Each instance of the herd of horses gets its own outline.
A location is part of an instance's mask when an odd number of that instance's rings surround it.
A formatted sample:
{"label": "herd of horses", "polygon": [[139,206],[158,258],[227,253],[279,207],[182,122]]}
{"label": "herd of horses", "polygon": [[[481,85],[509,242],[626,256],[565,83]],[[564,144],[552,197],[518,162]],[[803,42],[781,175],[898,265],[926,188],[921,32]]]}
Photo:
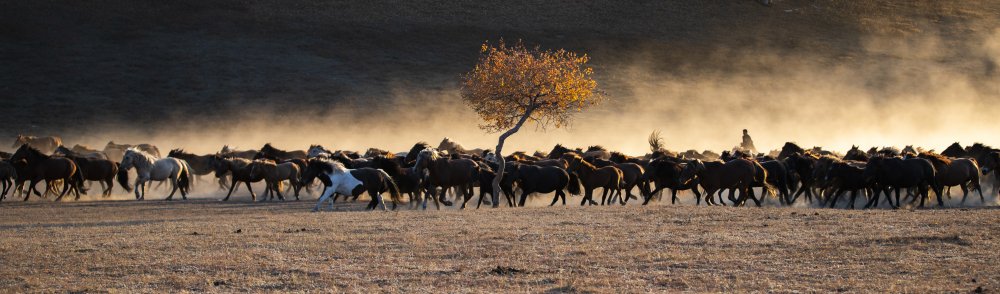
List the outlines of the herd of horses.
{"label": "herd of horses", "polygon": [[[549,152],[515,152],[500,159],[488,149],[467,149],[446,137],[437,148],[419,141],[409,151],[395,153],[373,147],[362,153],[344,150],[330,150],[315,144],[305,150],[285,151],[268,144],[257,150],[236,150],[226,146],[214,154],[193,154],[175,148],[162,157],[158,148],[150,144],[129,145],[109,142],[102,151],[79,145],[67,148],[58,137],[17,136],[13,153],[0,152],[1,201],[9,194],[28,200],[31,194],[42,197],[55,193],[57,201],[71,192],[78,200],[92,182],[99,182],[103,198],[111,195],[115,183],[141,201],[152,182],[169,183],[168,201],[179,191],[184,200],[202,176],[215,176],[218,188],[226,191],[225,202],[244,184],[254,202],[258,198],[250,183],[265,182],[265,191],[260,200],[284,200],[287,193],[298,200],[303,189],[309,193],[323,185],[315,211],[329,200],[331,208],[341,195],[356,200],[366,192],[370,198],[368,209],[387,208],[382,195],[387,193],[395,210],[406,194],[412,207],[451,206],[460,201],[463,209],[478,191],[477,209],[483,204],[500,206],[485,195],[502,196],[508,207],[524,206],[529,194],[554,193],[551,205],[567,203],[567,195],[582,196],[580,205],[623,205],[635,198],[645,205],[669,189],[672,204],[678,202],[678,192],[691,191],[697,204],[744,206],[749,200],[759,207],[769,196],[782,205],[793,205],[801,197],[814,206],[835,207],[846,193],[851,193],[844,206],[853,209],[859,194],[866,198],[864,208],[901,207],[905,199],[922,207],[934,196],[941,207],[953,186],[963,190],[962,204],[973,190],[985,204],[982,181],[990,182],[998,194],[1000,150],[978,143],[964,148],[956,142],[940,153],[907,146],[901,150],[893,147],[874,148],[864,151],[856,146],[842,155],[815,147],[807,150],[791,142],[767,154],[753,154],[738,147],[720,153],[695,151],[675,152],[664,149],[657,132],[649,137],[650,153],[633,157],[598,146],[571,149],[558,144]],[[498,175],[501,191],[493,191],[492,182]],[[43,181],[46,185],[44,194],[35,187]],[[505,166],[502,176],[496,174],[501,161]],[[598,188],[601,192],[600,202],[594,197]],[[130,170],[134,170],[135,180],[130,182]],[[761,188],[759,198],[754,189]]]}

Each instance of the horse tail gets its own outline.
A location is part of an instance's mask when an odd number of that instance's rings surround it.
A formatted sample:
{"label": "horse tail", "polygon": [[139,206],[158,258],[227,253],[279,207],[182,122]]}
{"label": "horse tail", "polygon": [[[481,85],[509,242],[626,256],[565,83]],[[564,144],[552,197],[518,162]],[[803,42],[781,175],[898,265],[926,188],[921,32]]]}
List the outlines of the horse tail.
{"label": "horse tail", "polygon": [[180,189],[185,192],[189,191],[191,184],[190,176],[191,177],[190,171],[186,163],[182,162],[178,180],[177,184]]}
{"label": "horse tail", "polygon": [[129,183],[129,176],[128,171],[129,170],[120,168],[121,163],[115,162],[115,164],[118,168],[117,177],[119,184],[128,192],[132,192],[132,187]]}
{"label": "horse tail", "polygon": [[401,195],[400,191],[394,180],[388,173],[381,169],[377,169],[381,174],[383,178],[383,181],[388,189],[392,202],[394,206],[393,209],[399,204],[399,200]]}
{"label": "horse tail", "polygon": [[754,181],[760,183],[767,194],[771,196],[776,198],[780,196],[776,187],[770,184],[767,180],[768,174],[766,169],[757,161],[753,161],[755,171],[754,176]]}
{"label": "horse tail", "polygon": [[581,182],[578,175],[574,172],[569,172],[569,181],[567,184],[567,190],[573,195],[580,195],[582,191],[581,186]]}

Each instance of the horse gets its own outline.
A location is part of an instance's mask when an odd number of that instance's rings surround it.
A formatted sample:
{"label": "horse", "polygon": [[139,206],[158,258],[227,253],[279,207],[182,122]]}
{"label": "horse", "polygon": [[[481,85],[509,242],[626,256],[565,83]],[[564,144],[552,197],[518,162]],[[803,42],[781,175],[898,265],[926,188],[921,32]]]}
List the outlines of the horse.
{"label": "horse", "polygon": [[963,192],[962,205],[966,201],[970,187],[978,191],[982,203],[985,203],[980,182],[981,172],[979,167],[975,159],[965,158],[950,158],[937,154],[929,152],[922,152],[916,156],[929,160],[933,164],[936,171],[935,184],[935,190],[938,195],[942,195],[944,187],[959,186]]}
{"label": "horse", "polygon": [[859,149],[859,147],[853,144],[852,147],[845,155],[842,159],[845,160],[863,161],[867,161],[870,157],[867,153]]}
{"label": "horse", "polygon": [[2,201],[14,185],[14,180],[17,179],[17,173],[15,167],[9,162],[5,160],[0,160],[0,184],[2,184],[2,191],[0,191],[0,201]]}
{"label": "horse", "polygon": [[155,146],[151,144],[140,144],[136,145],[126,144],[117,144],[113,141],[109,141],[104,148],[103,153],[106,154],[108,159],[117,162],[122,162],[124,154],[126,150],[133,147],[137,149],[145,152],[160,159],[161,155],[159,149]]}
{"label": "horse", "polygon": [[569,170],[577,174],[584,188],[584,197],[581,202],[581,206],[586,204],[597,205],[593,198],[593,190],[597,188],[602,188],[602,198],[601,205],[610,204],[607,200],[610,192],[612,197],[616,194],[620,196],[623,180],[623,172],[619,169],[613,166],[608,166],[599,168],[589,163],[575,153],[565,153],[562,158],[567,161],[569,165]]}
{"label": "horse", "polygon": [[228,145],[224,145],[216,155],[225,158],[241,158],[251,160],[260,152],[257,150],[237,150],[233,148]]}
{"label": "horse", "polygon": [[385,171],[394,181],[400,193],[409,194],[410,205],[417,205],[422,198],[423,184],[423,175],[410,168],[405,168],[396,160],[383,156],[377,156],[371,159],[373,167]]}
{"label": "horse", "polygon": [[94,159],[108,159],[107,155],[100,151],[93,150],[80,145],[76,145],[71,149],[66,148],[65,146],[60,145],[56,147],[53,153],[56,154],[67,155],[72,154],[78,157],[84,157]]}
{"label": "horse", "polygon": [[284,198],[281,193],[282,187],[282,183],[287,180],[291,186],[297,201],[299,200],[299,194],[301,187],[299,181],[301,172],[298,165],[293,162],[276,163],[269,160],[256,160],[249,165],[250,178],[261,177],[266,181],[266,188],[265,193],[261,201],[273,199],[276,193],[278,197],[283,202]]}
{"label": "horse", "polygon": [[680,183],[680,174],[684,167],[682,160],[678,158],[664,156],[651,161],[646,170],[644,178],[656,184],[656,188],[645,195],[643,205],[647,205],[654,195],[665,189],[670,189],[672,194],[671,204],[675,204],[678,201],[677,192],[690,189],[694,193],[696,201],[696,205],[700,205],[701,195],[697,188],[699,181],[696,179],[686,184]]}
{"label": "horse", "polygon": [[[766,171],[766,183],[771,185],[781,195],[772,195],[780,198],[779,199],[782,204],[790,204],[790,197],[789,192],[790,180],[788,176],[788,168],[784,161],[776,160],[768,160],[764,161],[757,161],[762,168]],[[769,190],[765,189],[765,194],[761,196],[764,197]],[[755,185],[759,187],[763,185]]]}
{"label": "horse", "polygon": [[23,200],[27,201],[32,191],[37,195],[41,196],[34,186],[40,181],[44,180],[49,188],[53,187],[53,182],[57,180],[62,180],[63,184],[63,190],[55,200],[58,201],[72,189],[76,197],[75,200],[79,200],[80,194],[80,186],[83,181],[83,176],[76,164],[70,159],[62,157],[55,157],[47,155],[25,143],[15,151],[10,160],[12,162],[16,162],[23,161],[25,165],[23,176],[30,181],[28,193]]}
{"label": "horse", "polygon": [[231,180],[227,195],[222,201],[228,201],[238,183],[243,181],[250,193],[252,201],[256,201],[256,194],[252,191],[251,183],[259,182],[264,179],[263,174],[251,175],[249,166],[253,161],[247,159],[235,157],[223,157],[215,155],[212,160],[212,165],[215,171],[216,177],[222,178],[227,174],[231,174]]}
{"label": "horse", "polygon": [[582,149],[574,149],[576,150],[569,149],[560,144],[556,144],[550,152],[548,153],[547,158],[552,159],[559,159],[564,157],[562,156],[568,153],[583,154]]}
{"label": "horse", "polygon": [[358,196],[367,191],[372,200],[367,208],[373,210],[377,208],[378,204],[382,204],[383,210],[388,210],[381,195],[385,191],[390,192],[390,197],[393,204],[393,211],[397,207],[400,196],[399,190],[393,180],[385,171],[371,168],[348,169],[338,162],[315,159],[311,159],[302,175],[303,182],[310,182],[318,177],[324,185],[324,191],[312,212],[320,211],[323,203],[332,196],[335,196],[331,204],[331,209],[336,199],[336,194]]}
{"label": "horse", "polygon": [[806,154],[807,152],[796,144],[792,142],[786,142],[781,149],[776,159],[783,160],[795,154]]}
{"label": "horse", "polygon": [[[422,173],[423,170],[427,170],[428,174],[426,178],[428,190],[428,198],[434,199],[436,205],[439,200],[447,206],[451,206],[453,204],[445,199],[445,195],[447,190],[452,187],[458,187],[465,198],[471,197],[473,185],[480,178],[477,174],[479,167],[477,163],[470,159],[451,159],[441,157],[436,150],[431,148],[420,151],[413,167],[415,173]],[[427,198],[424,198],[422,205],[425,210],[426,208]],[[437,188],[441,188],[440,195],[438,195]]]}
{"label": "horse", "polygon": [[549,206],[554,206],[560,198],[564,207],[566,204],[566,190],[573,195],[581,195],[581,183],[576,173],[568,173],[563,169],[556,167],[545,167],[522,164],[514,164],[509,170],[508,176],[510,180],[517,183],[522,192],[518,205],[523,207],[528,195],[534,193],[550,193],[555,192],[553,199]]}
{"label": "horse", "polygon": [[831,164],[826,174],[825,182],[829,182],[834,191],[827,200],[830,208],[834,208],[841,195],[847,191],[851,191],[851,196],[848,208],[853,209],[855,206],[855,202],[859,191],[865,194],[869,192],[870,184],[864,177],[864,172],[867,162],[845,161],[838,161]]}
{"label": "horse", "polygon": [[[189,191],[192,178],[188,164],[183,160],[175,158],[166,158],[158,159],[153,155],[146,152],[136,147],[129,147],[125,152],[120,167],[120,171],[127,171],[135,167],[137,175],[135,183],[135,194],[137,200],[144,200],[146,183],[150,181],[164,181],[169,180],[172,187],[170,194],[164,200],[171,200],[175,193],[179,190],[183,199],[186,200],[186,196]],[[119,181],[127,183],[127,178],[122,179],[119,172]]]}
{"label": "horse", "polygon": [[441,151],[446,151],[450,154],[459,154],[478,155],[482,155],[485,150],[481,148],[471,149],[467,149],[463,146],[457,142],[453,141],[450,138],[446,137],[439,143],[439,146],[435,149]]}
{"label": "horse", "polygon": [[994,186],[996,191],[998,192],[994,194],[1000,194],[1000,171],[996,171],[1000,166],[1000,152],[991,152],[987,157],[983,165],[984,174],[987,174],[991,172],[994,174],[995,178]]}
{"label": "horse", "polygon": [[56,147],[62,145],[62,141],[60,137],[54,136],[38,137],[19,134],[16,138],[11,148],[18,148],[23,145],[27,145],[32,147],[45,154],[50,154],[54,151]]}
{"label": "horse", "polygon": [[756,182],[761,182],[764,187],[772,195],[777,195],[773,187],[766,183],[766,172],[758,163],[746,159],[738,158],[724,163],[717,161],[704,162],[700,160],[693,160],[688,162],[686,167],[680,173],[680,183],[687,184],[697,177],[700,185],[705,191],[706,204],[711,205],[725,204],[720,197],[720,203],[715,203],[712,197],[716,191],[723,189],[730,189],[729,198],[735,200],[734,193],[740,191],[740,197],[732,205],[741,206],[750,197],[759,208],[761,201],[749,193],[750,187]]}
{"label": "horse", "polygon": [[311,146],[307,149],[307,153],[306,158],[309,159],[320,157],[323,158],[329,158],[332,152],[320,145],[309,145]]}
{"label": "horse", "polygon": [[581,156],[585,158],[589,157],[601,159],[605,160],[609,160],[611,153],[602,146],[598,145],[589,146],[587,150]]}
{"label": "horse", "polygon": [[[185,152],[183,149],[173,149],[168,152],[168,157],[177,158],[185,161],[191,169],[190,171],[192,175],[198,178],[202,176],[207,175],[215,171],[214,167],[212,165],[212,161],[213,155],[197,155]],[[218,182],[220,189],[225,189],[227,182],[226,184],[223,177]]]}
{"label": "horse", "polygon": [[355,159],[351,158],[343,151],[334,152],[330,158],[332,160],[337,161],[343,164],[347,169],[369,168],[374,167],[372,162],[371,162],[366,158],[359,158]]}
{"label": "horse", "polygon": [[788,202],[788,205],[793,205],[797,198],[804,194],[807,201],[812,202],[813,200],[813,189],[817,181],[813,177],[816,163],[820,157],[812,154],[805,154],[795,153],[783,159],[789,170],[793,171],[798,178],[799,188],[792,196],[791,201]]}
{"label": "horse", "polygon": [[[896,208],[901,205],[900,200],[900,189],[905,188],[917,188],[920,199],[920,207],[924,206],[924,201],[928,196],[928,187],[934,186],[937,172],[933,165],[929,160],[921,158],[904,159],[895,157],[874,156],[868,161],[863,174],[866,182],[872,182],[876,185],[874,195],[864,207],[868,208],[877,206],[880,193],[884,192],[891,207]],[[896,204],[891,203],[890,188],[896,191]],[[942,197],[938,193],[938,203],[940,207],[944,205]]]}
{"label": "horse", "polygon": [[372,148],[368,148],[362,157],[365,158],[370,158],[378,156],[387,156],[391,157],[395,155],[390,152],[382,149],[371,147]]}
{"label": "horse", "polygon": [[589,157],[584,159],[597,167],[613,166],[622,171],[622,189],[625,191],[626,195],[621,201],[624,205],[630,199],[637,198],[632,195],[632,189],[638,186],[640,191],[640,195],[645,195],[647,191],[644,183],[646,180],[644,177],[645,171],[643,167],[634,163],[617,163],[599,158]]}
{"label": "horse", "polygon": [[433,148],[428,143],[420,141],[414,144],[406,154],[403,159],[405,164],[409,165],[416,161],[419,154],[422,150]]}
{"label": "horse", "polygon": [[271,159],[277,161],[292,159],[303,159],[307,158],[307,152],[299,150],[291,151],[287,151],[275,148],[270,143],[266,143],[259,151],[258,154],[255,154],[253,159],[266,158]]}
{"label": "horse", "polygon": [[[486,194],[494,195],[492,183],[496,176],[494,171],[499,167],[496,163],[490,162],[479,162],[479,184],[480,188],[479,193],[479,200],[476,209],[480,208],[483,203],[487,203],[489,200],[486,196]],[[517,162],[505,162],[506,165],[504,178],[501,179],[500,185],[502,192],[506,199],[509,207],[516,207],[514,196],[513,181],[510,177],[510,171]],[[468,199],[465,200],[467,203]]]}
{"label": "horse", "polygon": [[82,156],[60,145],[57,149],[57,153],[63,153],[66,158],[69,158],[75,162],[83,176],[83,179],[87,181],[97,181],[102,184],[102,197],[110,197],[114,184],[114,180],[118,173],[119,167],[119,163],[108,160],[104,158],[96,158],[84,155]]}
{"label": "horse", "polygon": [[940,152],[942,156],[957,158],[968,157],[968,153],[965,148],[963,148],[961,144],[957,142],[950,144],[944,151]]}

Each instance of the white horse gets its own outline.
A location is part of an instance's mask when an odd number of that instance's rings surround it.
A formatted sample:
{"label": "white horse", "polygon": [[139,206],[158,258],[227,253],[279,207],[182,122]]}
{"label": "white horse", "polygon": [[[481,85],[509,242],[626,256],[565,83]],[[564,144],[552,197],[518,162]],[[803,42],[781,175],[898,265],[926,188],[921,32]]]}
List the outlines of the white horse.
{"label": "white horse", "polygon": [[[126,171],[134,167],[138,175],[135,184],[135,192],[137,200],[144,200],[146,184],[149,181],[164,181],[169,179],[173,188],[171,192],[165,200],[170,200],[179,189],[184,200],[188,199],[186,198],[191,182],[191,177],[190,168],[186,162],[180,159],[170,157],[161,159],[156,159],[156,157],[150,154],[135,148],[128,148],[125,152],[119,170]],[[123,180],[127,183],[127,179]]]}
{"label": "white horse", "polygon": [[303,181],[309,182],[318,177],[325,187],[322,195],[313,211],[320,211],[323,203],[333,195],[334,199],[329,206],[332,208],[337,195],[344,195],[357,196],[367,191],[372,200],[366,209],[376,209],[380,203],[384,210],[388,210],[380,193],[389,191],[393,205],[393,210],[397,206],[400,195],[399,190],[392,178],[384,170],[371,168],[347,169],[341,162],[330,161],[319,159],[312,159],[303,174]]}

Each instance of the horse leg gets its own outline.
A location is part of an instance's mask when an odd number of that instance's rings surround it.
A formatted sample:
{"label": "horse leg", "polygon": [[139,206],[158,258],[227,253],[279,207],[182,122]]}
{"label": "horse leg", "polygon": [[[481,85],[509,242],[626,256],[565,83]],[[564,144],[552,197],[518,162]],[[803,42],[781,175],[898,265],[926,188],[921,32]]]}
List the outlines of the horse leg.
{"label": "horse leg", "polygon": [[178,189],[177,179],[175,178],[171,178],[170,181],[172,187],[171,191],[167,197],[164,199],[171,202],[172,198]]}
{"label": "horse leg", "polygon": [[334,194],[334,189],[330,189],[324,188],[323,194],[322,194],[313,210],[311,211],[316,212],[321,211],[321,207],[324,202],[331,197],[332,194]]}
{"label": "horse leg", "polygon": [[[527,190],[522,189],[522,194],[520,198],[520,200],[518,204],[518,207],[523,207],[525,206],[526,198],[530,192]],[[557,195],[556,197],[558,197]]]}
{"label": "horse leg", "polygon": [[229,190],[226,197],[223,199],[221,200],[224,201],[228,201],[228,200],[232,194],[234,189],[238,182],[234,180],[232,181],[231,181]]}
{"label": "horse leg", "polygon": [[[468,201],[470,201],[473,195],[462,193],[466,195],[463,196],[463,202],[460,208],[461,209],[465,209]],[[481,198],[480,196],[479,203],[482,203],[482,197]],[[477,210],[479,207],[479,205],[477,205]],[[463,189],[463,193],[464,192],[465,189]]]}
{"label": "horse leg", "polygon": [[[726,206],[726,204],[722,197],[723,189],[719,189],[717,192],[718,194],[719,202],[716,204],[719,204],[723,206]],[[736,202],[732,195],[730,195],[730,198],[733,203],[734,206],[736,206]]]}
{"label": "horse leg", "polygon": [[[455,203],[447,200],[447,195],[449,191],[452,187],[448,186],[450,187],[442,187],[442,190],[440,195],[439,196],[440,202],[444,204],[446,206],[451,206]],[[457,198],[457,193],[456,195],[456,200]]]}
{"label": "horse leg", "polygon": [[[963,192],[963,197],[960,203],[960,205],[964,205],[968,195],[968,188],[966,187],[967,186],[963,184],[959,186]],[[940,199],[940,194],[939,197]],[[950,190],[950,187],[949,188]]]}
{"label": "horse leg", "polygon": [[29,183],[28,193],[25,197],[24,201],[27,201],[29,196],[32,191],[36,194],[34,195],[41,197],[41,193],[37,191],[36,186],[38,182],[37,180],[31,179]]}
{"label": "horse leg", "polygon": [[581,206],[584,206],[587,202],[589,197],[591,197],[592,192],[593,191],[588,189],[588,190],[585,191],[584,196],[581,202]]}
{"label": "horse leg", "polygon": [[762,197],[758,198],[755,195],[755,193],[752,186],[746,188],[749,198],[752,199],[757,207],[761,207],[761,201],[764,199],[763,194],[766,193],[766,189],[762,189]]}
{"label": "horse leg", "polygon": [[252,201],[256,201],[256,195],[253,191],[251,186],[250,181],[246,181],[244,182],[247,188],[250,193]]}
{"label": "horse leg", "polygon": [[828,197],[826,202],[824,206],[828,206],[830,208],[834,208],[835,205],[837,201],[838,201],[841,194],[843,192],[842,189],[838,189],[834,191],[834,193],[829,197]]}
{"label": "horse leg", "polygon": [[601,206],[606,205],[607,201],[608,191],[610,191],[606,188],[602,188],[602,200],[600,203]]}

